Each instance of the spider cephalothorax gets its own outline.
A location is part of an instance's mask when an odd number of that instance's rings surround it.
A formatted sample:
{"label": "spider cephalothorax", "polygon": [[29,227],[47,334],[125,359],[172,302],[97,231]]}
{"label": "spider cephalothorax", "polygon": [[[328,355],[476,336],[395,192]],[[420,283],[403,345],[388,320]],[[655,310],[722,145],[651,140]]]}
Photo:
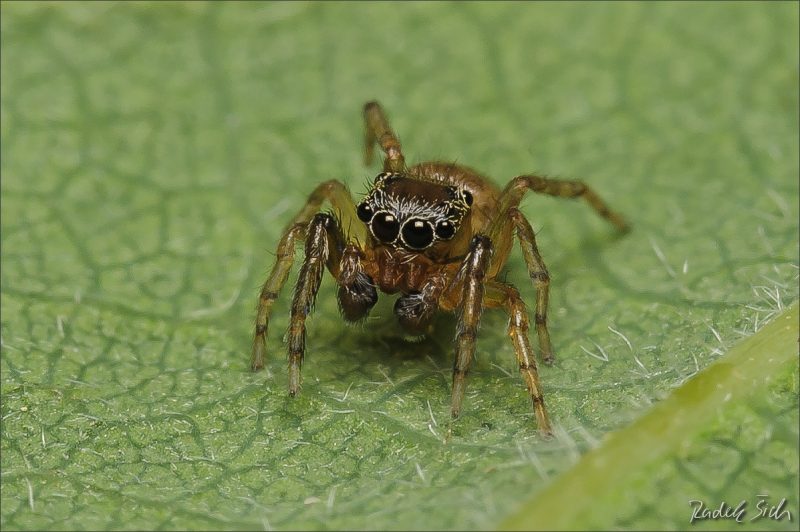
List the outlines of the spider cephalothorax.
{"label": "spider cephalothorax", "polygon": [[470,192],[452,185],[438,184],[418,179],[396,172],[384,172],[377,175],[371,189],[357,208],[357,214],[360,220],[366,224],[372,236],[380,243],[413,251],[425,250],[439,241],[450,241],[459,230],[462,220],[468,213],[473,200]]}
{"label": "spider cephalothorax", "polygon": [[[501,191],[491,181],[469,168],[458,164],[433,161],[407,166],[398,140],[377,101],[367,103],[364,109],[366,128],[366,161],[369,165],[376,142],[385,153],[384,171],[377,176],[364,198],[357,206],[345,185],[338,181],[328,181],[319,185],[285,231],[278,246],[276,262],[260,293],[251,361],[253,371],[263,367],[270,310],[291,269],[296,243],[304,243],[304,259],[295,287],[288,333],[289,393],[294,396],[300,390],[300,370],[305,351],[306,319],[313,307],[325,268],[336,279],[340,311],[347,322],[365,319],[377,301],[379,292],[399,295],[393,311],[407,333],[426,334],[437,311],[457,312],[451,415],[458,417],[465,392],[467,374],[474,356],[479,322],[483,308],[503,308],[509,316],[508,333],[542,433],[552,432],[543,397],[536,362],[528,337],[530,323],[525,305],[516,287],[499,279],[516,236],[531,279],[537,290],[534,322],[543,361],[552,363],[553,355],[547,324],[549,275],[536,245],[535,232],[518,207],[527,190],[548,195],[583,199],[602,216],[623,231],[628,226],[622,217],[609,209],[597,194],[580,181],[560,181],[534,175],[518,175]],[[331,203],[334,212],[318,212],[325,199]]]}

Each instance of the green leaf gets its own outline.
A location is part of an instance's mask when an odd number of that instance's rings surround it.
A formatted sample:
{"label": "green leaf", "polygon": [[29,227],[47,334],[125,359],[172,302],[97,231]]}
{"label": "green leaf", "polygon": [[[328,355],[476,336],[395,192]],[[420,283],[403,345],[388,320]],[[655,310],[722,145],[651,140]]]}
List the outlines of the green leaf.
{"label": "green leaf", "polygon": [[[763,517],[758,495],[766,496],[763,506],[779,506],[780,499],[769,501],[784,489],[790,513],[796,507],[798,456],[796,450],[798,431],[797,339],[800,334],[798,306],[796,302],[792,307],[755,335],[736,345],[726,356],[712,364],[631,425],[612,434],[600,448],[586,454],[580,462],[505,522],[503,527],[518,530],[611,529],[631,527],[656,528],[668,523],[678,529],[689,520],[679,518],[688,502],[685,498],[687,485],[696,488],[695,499],[714,511],[722,501],[707,498],[739,494],[740,498],[725,501],[733,509],[746,500],[742,522],[758,521]],[[787,519],[781,526],[790,530],[796,524]],[[607,513],[606,508],[614,508],[614,514]],[[767,519],[757,524],[765,528]]]}
{"label": "green leaf", "polygon": [[[537,492],[549,502],[556,488],[583,476],[598,486],[586,461],[613,451],[624,434],[644,443],[675,419],[660,400],[701,384],[723,385],[730,379],[711,365],[740,339],[749,337],[798,298],[798,16],[795,4],[717,3],[400,3],[38,3],[2,2],[0,95],[2,402],[0,528],[7,529],[497,528]],[[365,326],[347,327],[338,315],[333,282],[326,276],[309,326],[303,392],[287,398],[284,345],[290,287],[286,287],[273,313],[268,371],[254,374],[247,370],[256,294],[273,260],[281,230],[318,182],[341,178],[356,194],[377,169],[362,167],[360,108],[370,98],[384,103],[409,161],[456,160],[488,174],[500,185],[525,171],[583,179],[633,222],[634,231],[622,238],[581,203],[531,196],[524,204],[552,277],[550,325],[558,362],[540,370],[547,404],[557,429],[552,441],[538,437],[501,312],[485,314],[461,419],[448,423],[453,320],[443,317],[434,336],[420,343],[405,342],[391,320],[392,297],[384,297]],[[753,388],[753,401],[734,399],[705,425],[698,416],[687,428],[688,447],[665,450],[669,460],[649,460],[651,448],[633,447],[629,464],[642,466],[597,488],[618,506],[598,508],[576,489],[551,508],[581,508],[565,527],[686,528],[692,499],[734,502],[768,490],[772,501],[786,497],[794,520],[760,525],[791,528],[798,514],[797,418],[797,365]],[[516,250],[505,275],[531,303],[536,297]]]}

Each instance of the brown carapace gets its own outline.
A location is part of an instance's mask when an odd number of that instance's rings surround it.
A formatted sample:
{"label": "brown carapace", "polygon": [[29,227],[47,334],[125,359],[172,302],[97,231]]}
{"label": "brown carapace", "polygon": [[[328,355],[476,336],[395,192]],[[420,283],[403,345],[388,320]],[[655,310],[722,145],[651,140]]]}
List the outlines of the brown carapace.
{"label": "brown carapace", "polygon": [[[458,320],[455,343],[451,413],[454,418],[459,415],[465,393],[466,379],[475,350],[478,327],[483,308],[503,308],[509,316],[508,334],[513,343],[519,368],[528,390],[540,430],[547,435],[552,431],[543,397],[535,358],[528,339],[529,317],[517,288],[496,278],[506,262],[516,234],[530,276],[537,290],[534,319],[542,361],[552,363],[553,351],[546,323],[550,277],[538,250],[533,229],[518,207],[527,191],[568,198],[583,198],[596,212],[624,232],[629,228],[623,217],[608,208],[597,194],[580,181],[555,180],[534,175],[521,175],[511,180],[503,191],[469,167],[445,162],[424,162],[407,168],[400,144],[378,102],[369,102],[365,106],[365,163],[370,164],[376,142],[385,154],[383,169],[361,202],[355,203],[345,185],[334,180],[320,184],[288,226],[279,242],[275,264],[260,293],[251,361],[252,370],[263,368],[270,310],[288,276],[293,261],[296,243],[304,242],[305,254],[294,292],[288,336],[289,394],[296,395],[300,388],[300,371],[305,349],[305,321],[314,303],[325,267],[336,280],[341,313],[348,322],[365,318],[377,301],[379,292],[400,294],[393,309],[401,326],[411,334],[423,334],[437,311],[457,312]],[[319,209],[328,200],[335,215]]]}

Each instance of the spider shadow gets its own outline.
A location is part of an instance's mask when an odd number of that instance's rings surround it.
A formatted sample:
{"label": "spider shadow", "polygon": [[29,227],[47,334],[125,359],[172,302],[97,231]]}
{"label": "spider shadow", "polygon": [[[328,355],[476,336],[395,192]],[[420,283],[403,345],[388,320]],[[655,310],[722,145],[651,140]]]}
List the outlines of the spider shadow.
{"label": "spider shadow", "polygon": [[[420,364],[433,364],[447,375],[451,372],[454,358],[454,345],[458,319],[456,313],[444,312],[437,312],[426,334],[419,336],[410,336],[403,331],[392,311],[394,298],[384,296],[379,302],[368,321],[350,327],[356,328],[343,339],[352,351],[351,356],[357,360],[359,364],[370,365],[381,364],[393,371],[404,372],[403,367],[415,361]],[[481,329],[485,334],[478,333],[478,359],[484,358],[489,361],[476,361],[481,366],[497,361],[498,356],[497,349],[486,350],[488,346],[482,346],[481,337],[494,336],[487,331],[498,329],[505,331],[508,318],[503,310],[486,309],[481,320]]]}
{"label": "spider shadow", "polygon": [[430,357],[435,364],[447,366],[451,363],[453,340],[456,328],[456,318],[453,313],[437,312],[429,329],[424,335],[412,336],[405,333],[392,312],[394,298],[383,297],[369,319],[358,327],[357,331],[349,338],[357,352],[352,354],[363,360],[364,364],[373,364],[377,362],[392,367],[399,367],[410,361],[423,361]]}

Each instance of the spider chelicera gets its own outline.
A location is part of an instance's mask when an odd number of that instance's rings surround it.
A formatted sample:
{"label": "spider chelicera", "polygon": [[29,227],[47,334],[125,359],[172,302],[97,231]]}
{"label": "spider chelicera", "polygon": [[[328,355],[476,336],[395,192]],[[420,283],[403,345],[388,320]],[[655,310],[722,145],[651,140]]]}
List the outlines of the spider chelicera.
{"label": "spider chelicera", "polygon": [[[507,260],[516,234],[529,274],[537,290],[534,320],[543,362],[553,362],[553,352],[546,322],[550,277],[537,248],[534,230],[518,207],[527,190],[554,196],[584,199],[598,214],[624,232],[629,228],[625,220],[606,205],[594,191],[580,181],[555,180],[535,175],[515,176],[501,192],[492,182],[466,166],[444,162],[425,162],[407,167],[399,142],[379,104],[373,101],[364,105],[366,165],[371,163],[375,143],[379,144],[385,155],[383,169],[361,202],[355,203],[345,185],[333,179],[317,186],[300,212],[292,219],[279,242],[276,262],[260,292],[251,361],[253,371],[263,368],[270,311],[292,268],[296,243],[304,242],[305,254],[294,292],[288,336],[289,395],[295,396],[300,388],[300,371],[305,352],[306,318],[313,307],[325,266],[337,282],[339,307],[345,320],[353,322],[365,318],[378,300],[378,291],[390,294],[401,293],[393,308],[400,325],[411,334],[423,334],[437,311],[457,312],[451,412],[454,419],[460,413],[465,392],[466,378],[475,350],[478,325],[484,307],[505,309],[509,317],[508,334],[512,340],[519,368],[531,398],[539,429],[547,435],[552,431],[543,398],[536,362],[528,339],[529,321],[525,305],[516,287],[496,279]],[[327,199],[335,214],[320,211],[320,207]]]}

